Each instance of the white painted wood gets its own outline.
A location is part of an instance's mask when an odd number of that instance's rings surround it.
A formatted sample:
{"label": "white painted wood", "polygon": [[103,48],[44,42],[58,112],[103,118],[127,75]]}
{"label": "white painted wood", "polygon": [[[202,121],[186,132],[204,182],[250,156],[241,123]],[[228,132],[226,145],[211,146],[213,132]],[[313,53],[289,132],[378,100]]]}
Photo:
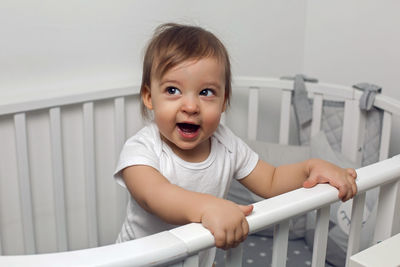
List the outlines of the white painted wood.
{"label": "white painted wood", "polygon": [[380,161],[388,158],[389,153],[390,141],[392,122],[392,114],[386,111],[384,111],[383,117],[382,128],[380,145],[379,158]]}
{"label": "white painted wood", "polygon": [[87,221],[88,245],[90,247],[98,247],[98,231],[97,216],[96,193],[96,185],[95,162],[95,145],[94,126],[94,111],[93,102],[83,103],[83,112],[84,134],[84,152],[85,166],[86,206]]}
{"label": "white painted wood", "polygon": [[[374,244],[382,241],[399,232],[400,216],[400,180],[398,180],[381,186],[379,195],[377,219],[376,222],[374,236]],[[400,175],[397,177],[400,178]]]}
{"label": "white painted wood", "polygon": [[248,109],[248,124],[247,128],[248,128],[247,136],[249,140],[255,140],[257,139],[258,119],[258,107],[259,99],[258,101],[259,95],[259,88],[255,87],[251,87],[249,88]]}
{"label": "white painted wood", "polygon": [[350,86],[334,84],[324,83],[319,82],[317,83],[307,83],[307,92],[314,94],[320,94],[324,95],[324,98],[328,100],[340,99],[344,100],[345,99],[352,99],[354,96],[354,89]]}
{"label": "white painted wood", "polygon": [[199,255],[197,254],[190,256],[185,259],[181,262],[176,263],[168,266],[171,267],[198,267],[199,265]]}
{"label": "white painted wood", "polygon": [[[128,87],[103,90],[97,90],[93,92],[79,93],[66,96],[62,92],[46,99],[42,97],[31,99],[25,99],[21,101],[21,95],[15,101],[0,102],[0,115],[17,113],[26,111],[80,103],[124,96],[139,94],[139,87],[138,83]],[[275,78],[259,77],[234,77],[234,83],[236,87],[255,87],[282,90],[293,90],[293,81],[283,80]],[[340,85],[324,83],[307,83],[307,91],[311,93],[316,93],[323,94],[325,99],[330,100],[330,97],[345,99],[352,99],[354,95],[353,87]],[[395,114],[400,114],[400,101],[394,99],[383,95],[377,95],[375,99],[374,106],[381,108]]]}
{"label": "white painted wood", "polygon": [[[395,114],[399,115],[400,113],[400,101],[390,97],[380,94],[379,94],[375,96],[374,105],[376,107],[389,112],[393,114]],[[362,93],[363,92],[357,92],[357,97],[361,97]]]}
{"label": "white painted wood", "polygon": [[313,108],[312,115],[311,132],[311,136],[313,136],[317,134],[320,130],[321,126],[322,110],[323,100],[323,95],[321,94],[316,93],[314,94],[313,95]]}
{"label": "white painted wood", "polygon": [[280,119],[279,138],[279,144],[288,144],[289,142],[289,132],[290,128],[289,127],[290,123],[291,103],[291,95],[293,93],[289,90],[282,90],[281,105]]}
{"label": "white painted wood", "polygon": [[[126,124],[125,105],[125,101],[124,97],[114,98],[114,118],[115,140],[115,162],[117,162],[124,143],[126,139]],[[126,189],[118,185],[114,188],[116,188],[116,205],[115,209],[116,215],[116,232],[119,232],[124,219],[126,215],[126,208],[128,201],[128,193]]]}
{"label": "white painted wood", "polygon": [[360,247],[360,241],[362,225],[364,208],[365,203],[366,193],[360,193],[355,196],[352,201],[352,206],[351,221],[349,234],[347,250],[346,259],[346,266],[348,266],[350,257],[359,251]]}
{"label": "white painted wood", "polygon": [[57,247],[58,251],[67,251],[68,249],[66,210],[65,200],[64,179],[63,159],[62,154],[62,143],[61,126],[61,122],[60,107],[49,109],[50,121],[51,151],[52,153],[52,166],[54,186],[54,197],[55,215],[56,225]]}
{"label": "white painted wood", "polygon": [[207,248],[214,246],[215,242],[213,235],[199,223],[191,223],[186,225],[182,227],[175,228],[169,231],[172,234],[184,242],[187,248],[189,254],[193,254],[196,253],[202,249]]}
{"label": "white painted wood", "polygon": [[[235,77],[234,82],[235,86],[242,87],[249,87],[247,86],[255,87],[282,90],[293,90],[293,80],[286,80],[274,78],[262,77],[250,77],[242,76],[240,77]],[[334,84],[324,83],[319,82],[317,83],[307,83],[307,91],[311,93],[315,93],[322,94],[328,99],[332,97],[335,99],[352,99],[354,95],[354,89],[350,86]],[[386,98],[381,101],[386,103]]]}
{"label": "white painted wood", "polygon": [[[193,255],[202,250],[213,246],[214,239],[211,233],[199,224],[189,224],[171,230],[135,240],[114,245],[62,253],[43,254],[31,256],[18,256],[0,257],[0,266],[24,266],[28,263],[32,266],[69,266],[73,265],[110,266],[147,266],[155,262],[161,265],[176,262],[188,256]],[[337,190],[326,184],[320,184],[310,189],[301,188],[282,195],[255,203],[253,213],[247,217],[251,233],[264,229],[279,222],[308,211],[337,201]],[[361,193],[381,184],[396,181],[400,176],[400,155],[362,168],[357,170],[358,176],[357,182],[359,191]]]}
{"label": "white painted wood", "polygon": [[288,243],[289,229],[289,220],[285,220],[276,225],[275,224],[274,233],[273,246],[272,257],[272,261],[271,266],[274,267],[284,267],[286,266],[287,254]]}
{"label": "white painted wood", "polygon": [[327,246],[328,232],[329,228],[329,224],[330,206],[328,205],[317,210],[316,223],[314,238],[313,246],[312,267],[320,267],[325,266],[326,250]]}
{"label": "white painted wood", "polygon": [[[250,233],[254,233],[285,219],[295,216],[334,202],[338,200],[336,189],[327,184],[320,184],[312,188],[302,188],[265,200],[255,203],[253,213],[247,217],[250,229]],[[397,180],[400,172],[400,155],[380,162],[376,163],[357,169],[358,176],[357,181],[358,190],[359,194],[375,187],[383,183],[389,183]]]}
{"label": "white painted wood", "polygon": [[342,152],[345,155],[351,160],[361,165],[362,155],[362,146],[364,138],[364,133],[366,118],[366,114],[360,110],[358,100],[345,100],[344,117],[342,137],[342,142],[341,146]]}
{"label": "white painted wood", "polygon": [[115,155],[117,159],[119,155],[125,141],[126,137],[126,129],[125,124],[126,126],[125,119],[126,121],[125,110],[125,100],[123,97],[119,97],[114,99],[114,117],[115,139]]}
{"label": "white painted wood", "polygon": [[[309,190],[301,190],[301,189],[291,192],[287,195],[283,195],[276,198],[269,199],[265,202],[260,203],[256,203],[254,212],[248,219],[251,231],[253,232],[274,224],[279,221],[288,219],[292,216],[299,214],[316,207],[330,203],[337,200],[337,191],[328,186],[323,185]],[[359,179],[358,183],[360,192],[381,183],[393,183],[394,179],[393,176],[400,177],[398,167],[400,163],[399,156],[389,160],[367,168],[362,168],[357,171],[359,175]],[[191,227],[189,230],[179,230],[186,233],[187,237],[176,242],[185,248],[184,252],[180,251],[179,258],[183,255],[192,255],[196,249],[203,249],[212,245],[214,240],[209,241],[210,233],[203,229],[196,234]],[[270,81],[260,79],[262,80],[252,82],[252,86],[260,87],[260,91],[264,86],[267,87],[272,85],[283,84],[283,85],[279,87],[284,89],[290,93],[291,92],[292,82]],[[393,102],[385,102],[384,98],[380,99],[378,96],[376,103],[386,106],[390,109],[390,113],[397,110]],[[103,262],[110,262],[107,257],[111,255],[119,260],[129,254],[126,250],[125,254],[118,254],[118,256],[112,253],[109,255],[102,258]],[[99,250],[95,249],[97,255],[107,254],[115,249],[112,245],[109,250]],[[390,208],[394,210],[393,216],[395,222],[399,216],[398,215],[400,208],[395,206]],[[328,87],[324,88],[321,90],[317,89],[313,92],[313,85],[310,84],[313,93],[320,94],[329,89]],[[120,106],[123,106],[119,100],[115,100],[116,110],[122,110]],[[81,254],[80,257],[88,257],[97,258],[96,254]],[[10,266],[1,260],[3,260],[0,256],[0,266]],[[49,266],[55,265],[60,260],[55,258]],[[118,266],[114,257],[114,261],[110,266]],[[394,233],[396,230],[396,223],[392,223]],[[390,137],[386,139],[382,139],[382,141],[389,142]],[[141,250],[145,250],[146,248],[142,243]],[[391,120],[390,121],[389,126],[384,126],[384,128],[390,128]],[[19,104],[20,108],[24,109],[23,104]],[[93,118],[93,105],[91,108],[92,116]],[[353,102],[358,106],[358,100]],[[29,162],[28,165],[28,178],[29,176]],[[400,189],[396,183],[397,191]],[[90,140],[94,141],[94,135]],[[182,245],[180,241],[184,241],[184,245]],[[155,243],[159,242],[162,242],[158,239]],[[97,259],[90,259],[93,261],[97,261]],[[30,263],[30,256],[27,261]],[[116,124],[121,124],[121,122],[116,122]],[[93,126],[93,120],[92,118],[91,123]],[[356,139],[360,140],[359,135]],[[23,266],[27,264],[18,264]],[[285,139],[283,136],[280,140]],[[190,254],[187,253],[190,249]],[[42,104],[47,102],[45,100]],[[131,242],[135,243],[137,240]],[[67,100],[61,100],[65,102]],[[39,107],[35,107],[36,110]],[[290,114],[290,108],[288,110]],[[393,114],[399,114],[394,112]],[[116,139],[116,145],[118,142]],[[398,198],[398,192],[396,198]],[[289,130],[286,131],[288,134]],[[117,113],[122,111],[117,111]],[[388,150],[388,145],[386,149]],[[94,196],[96,196],[94,191]]]}
{"label": "white painted wood", "polygon": [[238,247],[230,249],[226,252],[225,267],[240,267],[242,266],[243,256],[243,243],[240,243]]}
{"label": "white painted wood", "polygon": [[183,267],[198,267],[199,265],[199,256],[200,255],[196,254],[194,255],[193,255],[185,259],[183,263]]}
{"label": "white painted wood", "polygon": [[398,234],[380,243],[370,247],[358,253],[350,258],[349,267],[389,267],[400,266],[399,247],[400,249],[400,234]]}
{"label": "white painted wood", "polygon": [[20,256],[14,256],[0,257],[0,266],[15,267],[23,266],[36,267],[48,267],[93,266],[106,267],[139,266],[167,266],[171,263],[182,261],[186,257],[190,256],[183,242],[167,231],[143,238],[132,241],[94,248],[71,251],[60,253],[55,253]]}
{"label": "white painted wood", "polygon": [[97,90],[92,92],[80,93],[68,95],[62,95],[62,90],[57,90],[61,94],[53,97],[42,96],[38,99],[28,99],[21,101],[21,96],[19,96],[18,102],[12,103],[2,103],[0,106],[0,115],[10,114],[36,110],[54,107],[59,107],[72,104],[77,104],[87,102],[113,98],[122,96],[126,96],[130,95],[139,94],[139,86],[136,85],[122,88],[116,88],[104,90]]}
{"label": "white painted wood", "polygon": [[289,80],[285,80],[277,78],[259,77],[250,77],[242,76],[240,77],[235,77],[233,82],[235,86],[247,88],[248,87],[257,87],[262,88],[277,89],[279,90],[284,89],[289,90],[293,90],[293,81]]}
{"label": "white painted wood", "polygon": [[20,194],[22,223],[23,225],[24,245],[26,254],[32,254],[36,253],[35,240],[35,235],[33,219],[32,200],[32,196],[30,180],[30,173],[28,153],[27,133],[26,124],[26,114],[24,113],[14,114],[14,119],[16,138],[17,159],[18,163],[18,178]]}

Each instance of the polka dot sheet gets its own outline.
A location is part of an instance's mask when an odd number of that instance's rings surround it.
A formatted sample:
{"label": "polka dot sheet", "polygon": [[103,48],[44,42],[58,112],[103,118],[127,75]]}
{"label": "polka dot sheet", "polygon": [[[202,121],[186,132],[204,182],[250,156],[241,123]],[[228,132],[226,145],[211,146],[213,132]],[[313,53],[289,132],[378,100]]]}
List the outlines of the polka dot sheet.
{"label": "polka dot sheet", "polygon": [[[254,234],[249,236],[244,242],[243,247],[243,258],[242,267],[271,266],[272,254],[272,246],[273,242],[272,238]],[[306,267],[311,266],[312,252],[308,246],[305,243],[304,239],[300,239],[296,240],[289,240],[286,267]],[[221,267],[225,266],[225,251],[217,248],[217,252],[215,262],[215,267]],[[326,267],[330,267],[332,266],[326,263]]]}

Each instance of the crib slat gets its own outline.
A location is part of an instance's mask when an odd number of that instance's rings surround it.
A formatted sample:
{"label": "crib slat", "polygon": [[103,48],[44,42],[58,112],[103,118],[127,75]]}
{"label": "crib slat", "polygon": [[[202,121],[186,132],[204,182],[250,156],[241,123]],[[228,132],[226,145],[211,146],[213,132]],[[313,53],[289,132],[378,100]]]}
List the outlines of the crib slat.
{"label": "crib slat", "polygon": [[341,145],[342,153],[348,157],[351,160],[358,164],[361,164],[362,157],[361,144],[363,144],[364,137],[364,133],[366,118],[366,114],[359,109],[359,100],[345,100],[344,116],[342,137],[342,141]]}
{"label": "crib slat", "polygon": [[197,254],[195,255],[193,255],[185,259],[183,263],[183,267],[198,267],[199,265],[199,255]]}
{"label": "crib slat", "polygon": [[[115,98],[114,103],[114,119],[115,127],[114,125],[115,133],[115,157],[117,161],[119,157],[119,154],[122,148],[126,138],[126,134],[125,119],[126,121],[125,112],[125,100],[122,96],[118,98]],[[121,226],[126,214],[126,208],[128,200],[128,196],[127,191],[120,186],[116,186],[116,210],[115,208],[116,214],[116,231],[119,232]]]}
{"label": "crib slat", "polygon": [[323,95],[321,94],[315,93],[313,99],[313,112],[312,117],[311,132],[311,136],[313,136],[317,134],[320,130],[321,124],[322,111],[323,99]]}
{"label": "crib slat", "polygon": [[115,155],[118,156],[122,148],[125,141],[126,136],[125,131],[126,133],[125,124],[125,100],[123,97],[119,97],[114,99],[114,109],[115,131],[115,144],[116,142],[115,151]]}
{"label": "crib slat", "polygon": [[243,243],[239,244],[236,248],[229,249],[226,253],[225,267],[240,267],[242,266],[243,250]]}
{"label": "crib slat", "polygon": [[249,95],[248,102],[249,100],[248,107],[248,131],[247,136],[249,140],[256,140],[257,136],[257,132],[258,124],[257,126],[258,120],[258,104],[259,92],[259,88],[255,87],[250,87],[249,90]]}
{"label": "crib slat", "polygon": [[176,263],[172,265],[169,265],[169,267],[198,267],[199,265],[199,258],[198,254],[196,254],[189,257],[188,257],[181,262]]}
{"label": "crib slat", "polygon": [[289,230],[289,220],[285,220],[277,225],[275,225],[274,232],[273,246],[272,257],[272,261],[271,266],[274,267],[285,267],[286,265],[287,253],[288,244]]}
{"label": "crib slat", "polygon": [[21,209],[21,213],[23,225],[23,231],[25,251],[26,254],[33,254],[36,252],[34,230],[34,225],[33,218],[31,189],[30,178],[30,174],[28,152],[27,134],[26,123],[26,117],[25,113],[14,114],[14,120],[16,135],[16,144],[17,152],[19,188],[20,192]]}
{"label": "crib slat", "polygon": [[280,118],[279,139],[279,144],[288,144],[289,142],[289,131],[291,107],[291,97],[292,91],[290,90],[282,90],[281,107],[280,114]]}
{"label": "crib slat", "polygon": [[0,256],[3,255],[2,245],[2,241],[1,234],[0,235]]}
{"label": "crib slat", "polygon": [[346,266],[348,266],[349,260],[351,256],[358,252],[359,252],[360,247],[361,225],[362,227],[363,214],[366,196],[366,192],[360,193],[355,196],[352,203],[352,207],[351,220],[350,229],[347,248],[346,261]]}
{"label": "crib slat", "polygon": [[380,147],[379,156],[379,160],[381,161],[388,158],[389,152],[390,140],[392,121],[392,114],[384,110],[383,119]]}
{"label": "crib slat", "polygon": [[378,204],[378,209],[374,235],[374,244],[386,239],[399,232],[400,230],[400,180],[381,186],[380,189]]}
{"label": "crib slat", "polygon": [[93,102],[83,103],[84,130],[84,157],[85,161],[86,191],[87,225],[88,239],[89,247],[98,247],[97,226],[97,218],[96,195],[95,166],[94,129],[94,111]]}
{"label": "crib slat", "polygon": [[60,108],[56,107],[49,110],[50,120],[50,125],[51,141],[53,174],[54,184],[54,192],[55,210],[57,245],[59,251],[67,251],[68,249],[67,231],[66,220],[66,210],[65,199],[63,161],[62,152],[61,121]]}
{"label": "crib slat", "polygon": [[317,210],[316,223],[314,238],[313,246],[312,267],[326,266],[325,265],[326,252],[327,244],[328,232],[329,224],[330,206],[328,205]]}

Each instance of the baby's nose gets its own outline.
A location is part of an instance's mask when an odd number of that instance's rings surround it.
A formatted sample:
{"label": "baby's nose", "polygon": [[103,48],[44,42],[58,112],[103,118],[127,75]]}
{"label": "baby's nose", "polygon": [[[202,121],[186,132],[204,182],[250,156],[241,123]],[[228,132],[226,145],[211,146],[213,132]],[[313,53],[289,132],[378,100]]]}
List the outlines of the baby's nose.
{"label": "baby's nose", "polygon": [[190,96],[185,96],[183,100],[182,107],[182,111],[186,112],[187,113],[198,113],[199,111],[199,105],[198,100],[196,97],[192,96],[188,95]]}

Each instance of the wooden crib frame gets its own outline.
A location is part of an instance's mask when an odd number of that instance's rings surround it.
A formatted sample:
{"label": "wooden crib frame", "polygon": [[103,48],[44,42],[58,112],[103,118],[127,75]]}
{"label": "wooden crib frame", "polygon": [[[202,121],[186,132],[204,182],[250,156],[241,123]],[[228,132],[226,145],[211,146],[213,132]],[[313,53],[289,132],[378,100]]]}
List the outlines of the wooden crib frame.
{"label": "wooden crib frame", "polygon": [[[155,265],[198,266],[198,252],[214,245],[213,235],[199,224],[190,224],[144,238],[123,243],[99,247],[96,199],[95,134],[94,103],[107,99],[113,101],[114,125],[114,140],[108,140],[114,143],[114,155],[118,154],[126,138],[126,97],[140,94],[137,87],[105,90],[76,95],[31,101],[0,106],[0,118],[7,116],[13,120],[14,124],[20,198],[25,254],[36,254],[32,200],[32,190],[30,186],[30,168],[29,145],[27,141],[27,113],[39,110],[48,110],[51,145],[51,164],[53,177],[57,247],[58,253],[18,256],[0,256],[1,266],[69,266],[73,265],[106,266],[144,266]],[[378,213],[374,236],[375,243],[388,238],[400,231],[400,155],[387,159],[389,152],[392,115],[400,116],[400,102],[379,94],[373,104],[384,111],[383,123],[379,156],[380,162],[358,169],[358,193],[353,202],[352,218],[348,245],[347,258],[359,251],[360,231],[366,191],[380,186]],[[324,266],[325,260],[328,231],[330,204],[337,201],[337,189],[323,184],[310,189],[303,188],[266,200],[254,204],[254,211],[248,218],[251,234],[270,226],[275,225],[272,266],[285,266],[288,242],[289,218],[317,209],[317,222],[315,232],[312,266]],[[66,105],[82,105],[86,194],[88,249],[69,251],[66,224],[63,152],[61,121],[62,110]],[[323,100],[344,100],[345,106],[342,146],[342,152],[355,162],[361,162],[360,145],[363,141],[362,128],[365,122],[365,115],[358,107],[361,92],[351,87],[320,83],[307,84],[308,95],[313,98],[313,116],[311,135],[316,134],[320,130],[321,113]],[[264,78],[242,77],[235,79],[234,88],[249,88],[248,131],[248,139],[256,139],[258,126],[259,92],[267,87],[282,90],[279,135],[279,144],[288,144],[293,82],[285,80]],[[241,246],[227,251],[226,266],[241,266],[242,259]],[[118,202],[123,208],[116,209],[117,216],[123,217],[127,196],[120,193]],[[0,231],[0,255],[2,254],[2,240]]]}

